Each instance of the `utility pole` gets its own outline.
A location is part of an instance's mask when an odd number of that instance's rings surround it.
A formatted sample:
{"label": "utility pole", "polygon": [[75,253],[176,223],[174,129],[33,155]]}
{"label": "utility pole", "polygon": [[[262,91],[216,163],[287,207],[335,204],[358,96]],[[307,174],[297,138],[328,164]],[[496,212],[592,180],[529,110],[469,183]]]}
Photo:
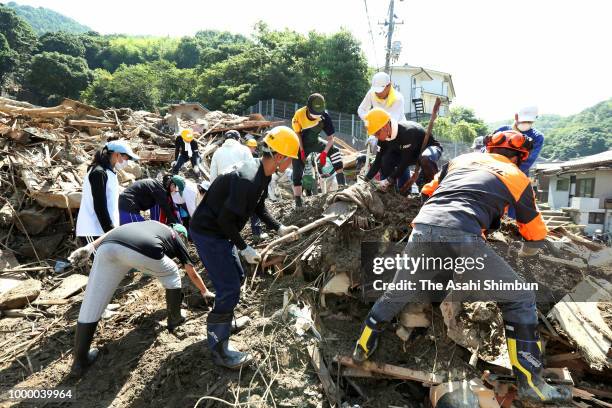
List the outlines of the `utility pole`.
{"label": "utility pole", "polygon": [[390,64],[393,57],[393,35],[395,28],[395,24],[403,24],[403,22],[395,22],[396,17],[394,13],[394,0],[390,0],[389,7],[389,14],[387,20],[383,23],[378,24],[388,26],[387,33],[387,41],[385,57],[385,66],[384,71],[390,74]]}

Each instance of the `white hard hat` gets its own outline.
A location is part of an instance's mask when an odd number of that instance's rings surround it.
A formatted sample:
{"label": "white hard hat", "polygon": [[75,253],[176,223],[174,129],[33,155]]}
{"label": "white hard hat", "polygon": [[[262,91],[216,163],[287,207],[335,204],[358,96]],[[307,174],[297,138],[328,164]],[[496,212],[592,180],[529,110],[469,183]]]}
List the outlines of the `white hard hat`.
{"label": "white hard hat", "polygon": [[518,115],[518,122],[534,122],[538,117],[538,110],[537,106],[529,106],[523,108],[519,110]]}
{"label": "white hard hat", "polygon": [[372,81],[372,86],[371,90],[375,92],[375,93],[379,93],[383,91],[387,85],[391,82],[390,76],[385,72],[378,72],[373,76]]}

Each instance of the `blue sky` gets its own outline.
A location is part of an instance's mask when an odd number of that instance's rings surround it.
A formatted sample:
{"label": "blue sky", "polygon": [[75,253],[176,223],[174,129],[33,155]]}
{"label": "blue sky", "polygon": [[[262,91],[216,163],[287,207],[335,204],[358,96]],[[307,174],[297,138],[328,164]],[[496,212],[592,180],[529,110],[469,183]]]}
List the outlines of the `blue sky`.
{"label": "blue sky", "polygon": [[[488,121],[509,119],[522,104],[537,104],[542,113],[573,114],[612,96],[612,65],[609,18],[612,14],[612,0],[583,0],[578,2],[563,0],[439,0],[427,2],[411,0],[396,1],[396,15],[405,23],[399,27],[394,39],[402,42],[403,50],[399,62],[436,69],[452,74],[457,96],[455,103],[473,108],[479,116]],[[375,41],[370,38],[364,0],[253,1],[241,0],[128,1],[108,0],[97,2],[78,0],[17,0],[21,4],[48,7],[91,27],[97,32],[179,36],[190,35],[201,29],[216,29],[248,34],[257,20],[264,20],[270,27],[281,29],[287,27],[303,33],[313,30],[333,32],[345,26],[361,41],[371,66],[381,66],[384,61],[384,41],[377,23],[384,20],[388,0],[366,0]]]}

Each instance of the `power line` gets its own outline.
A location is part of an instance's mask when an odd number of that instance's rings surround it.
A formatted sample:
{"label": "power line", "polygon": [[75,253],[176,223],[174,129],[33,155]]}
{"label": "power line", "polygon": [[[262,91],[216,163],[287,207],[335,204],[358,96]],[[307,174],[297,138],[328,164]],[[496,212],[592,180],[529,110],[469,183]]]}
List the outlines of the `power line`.
{"label": "power line", "polygon": [[366,13],[366,16],[368,21],[369,33],[374,53],[375,63],[378,70],[378,60],[376,50],[376,46],[375,42],[371,25],[371,20],[369,14],[367,3],[367,0],[364,0],[364,4]]}

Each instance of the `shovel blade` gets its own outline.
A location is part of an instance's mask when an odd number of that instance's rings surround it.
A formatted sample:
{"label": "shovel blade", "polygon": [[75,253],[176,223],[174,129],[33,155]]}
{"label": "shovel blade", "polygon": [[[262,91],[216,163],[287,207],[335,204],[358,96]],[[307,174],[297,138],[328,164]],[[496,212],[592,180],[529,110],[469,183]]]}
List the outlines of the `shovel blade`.
{"label": "shovel blade", "polygon": [[323,213],[324,216],[334,215],[329,221],[333,223],[337,226],[342,226],[346,221],[350,219],[355,212],[357,208],[356,204],[343,201],[337,201],[330,205]]}

